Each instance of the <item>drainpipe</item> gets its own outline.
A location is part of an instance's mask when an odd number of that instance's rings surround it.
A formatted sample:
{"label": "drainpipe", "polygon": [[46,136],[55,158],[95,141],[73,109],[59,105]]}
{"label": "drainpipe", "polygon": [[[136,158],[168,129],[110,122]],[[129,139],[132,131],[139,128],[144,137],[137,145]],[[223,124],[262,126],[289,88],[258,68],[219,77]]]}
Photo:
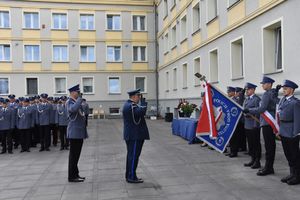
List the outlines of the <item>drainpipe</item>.
{"label": "drainpipe", "polygon": [[156,65],[155,69],[156,87],[156,105],[157,111],[156,115],[158,118],[160,114],[159,105],[159,76],[158,72],[159,58],[159,51],[157,38],[158,30],[158,17],[156,1],[154,1],[154,5],[155,21],[155,55]]}

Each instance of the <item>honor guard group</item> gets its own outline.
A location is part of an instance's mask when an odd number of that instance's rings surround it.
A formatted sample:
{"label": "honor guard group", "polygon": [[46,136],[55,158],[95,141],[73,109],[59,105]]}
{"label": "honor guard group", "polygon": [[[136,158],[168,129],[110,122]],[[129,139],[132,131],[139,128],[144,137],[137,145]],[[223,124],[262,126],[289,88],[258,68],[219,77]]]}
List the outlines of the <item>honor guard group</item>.
{"label": "honor guard group", "polygon": [[[290,80],[285,80],[280,86],[280,84],[273,88],[275,82],[271,77],[264,76],[260,83],[264,92],[260,98],[255,92],[258,85],[251,83],[246,83],[244,88],[227,86],[227,91],[228,97],[243,107],[243,115],[229,143],[230,151],[224,154],[232,158],[237,157],[239,151],[245,151],[251,158],[249,162],[244,164],[245,167],[249,167],[253,169],[258,169],[257,174],[259,176],[267,176],[275,173],[274,169],[274,165],[276,150],[276,140],[281,140],[282,147],[289,166],[290,172],[287,176],[282,178],[280,181],[289,185],[295,185],[300,184],[300,152],[299,148],[300,128],[300,100],[294,96],[295,90],[299,87],[296,83]],[[267,112],[276,120],[279,125],[279,129],[277,133],[274,131],[274,127],[272,125],[262,114]],[[261,132],[263,137],[265,152],[265,163],[263,167],[261,165],[261,157],[262,153],[261,140]],[[279,96],[280,89],[282,90],[283,96],[280,100]]]}

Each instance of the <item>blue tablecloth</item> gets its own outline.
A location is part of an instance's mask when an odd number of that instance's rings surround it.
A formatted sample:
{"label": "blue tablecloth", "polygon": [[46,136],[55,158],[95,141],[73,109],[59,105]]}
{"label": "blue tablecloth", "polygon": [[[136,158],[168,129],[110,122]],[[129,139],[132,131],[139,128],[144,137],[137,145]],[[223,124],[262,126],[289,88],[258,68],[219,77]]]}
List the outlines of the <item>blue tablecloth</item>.
{"label": "blue tablecloth", "polygon": [[195,141],[199,139],[196,138],[196,129],[198,120],[190,118],[185,118],[187,119],[173,119],[172,126],[172,131],[173,135],[181,136],[183,138],[189,141],[189,144],[191,144]]}

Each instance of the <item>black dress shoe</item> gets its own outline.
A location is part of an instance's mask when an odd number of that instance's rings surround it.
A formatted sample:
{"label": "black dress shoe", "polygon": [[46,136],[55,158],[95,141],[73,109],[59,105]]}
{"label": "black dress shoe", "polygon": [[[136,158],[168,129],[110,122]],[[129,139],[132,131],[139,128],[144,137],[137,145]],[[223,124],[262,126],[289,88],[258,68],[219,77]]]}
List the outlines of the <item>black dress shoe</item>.
{"label": "black dress shoe", "polygon": [[291,185],[296,185],[300,184],[300,177],[298,176],[294,176],[286,182],[288,183],[286,184]]}
{"label": "black dress shoe", "polygon": [[245,163],[244,166],[247,167],[251,167],[254,163],[256,161],[252,160],[248,163]]}
{"label": "black dress shoe", "polygon": [[26,152],[25,151],[25,150],[21,150],[20,153]]}
{"label": "black dress shoe", "polygon": [[293,178],[293,175],[291,174],[281,179],[281,182],[286,183],[288,183],[286,182]]}
{"label": "black dress shoe", "polygon": [[5,154],[6,152],[7,151],[2,151],[0,154]]}
{"label": "black dress shoe", "polygon": [[67,147],[65,147],[65,150],[69,150],[69,148]]}
{"label": "black dress shoe", "polygon": [[261,167],[261,165],[259,161],[255,161],[251,167],[253,169],[257,169]]}
{"label": "black dress shoe", "polygon": [[79,176],[76,178],[84,180],[87,178]]}
{"label": "black dress shoe", "polygon": [[263,169],[258,171],[257,174],[259,176],[264,176],[272,174],[274,174],[274,169],[272,168],[268,169],[266,168]]}
{"label": "black dress shoe", "polygon": [[42,148],[38,151],[41,152],[45,150],[46,149]]}
{"label": "black dress shoe", "polygon": [[69,182],[84,182],[84,180],[83,179],[75,178],[73,179],[68,179]]}
{"label": "black dress shoe", "polygon": [[50,149],[48,148],[46,148],[45,151],[50,151]]}
{"label": "black dress shoe", "polygon": [[231,158],[234,158],[238,156],[236,153],[232,153],[228,156]]}
{"label": "black dress shoe", "polygon": [[63,151],[65,149],[62,147],[61,146],[60,151]]}
{"label": "black dress shoe", "polygon": [[126,179],[127,182],[130,183],[136,184],[145,182],[141,179]]}
{"label": "black dress shoe", "polygon": [[9,154],[13,154],[13,152],[12,151],[8,151]]}
{"label": "black dress shoe", "polygon": [[30,152],[30,150],[26,150],[26,152]]}

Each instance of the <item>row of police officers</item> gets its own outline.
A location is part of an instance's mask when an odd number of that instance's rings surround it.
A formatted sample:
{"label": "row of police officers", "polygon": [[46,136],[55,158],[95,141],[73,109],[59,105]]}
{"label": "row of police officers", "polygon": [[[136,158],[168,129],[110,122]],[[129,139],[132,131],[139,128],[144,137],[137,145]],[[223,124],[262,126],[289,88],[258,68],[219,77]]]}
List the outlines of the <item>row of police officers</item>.
{"label": "row of police officers", "polygon": [[[300,152],[299,148],[300,128],[300,100],[294,96],[295,90],[299,87],[296,83],[290,80],[285,80],[282,85],[277,85],[274,89],[273,86],[275,82],[271,77],[264,76],[260,83],[264,91],[263,95],[260,97],[255,93],[257,85],[247,82],[243,90],[242,88],[227,87],[227,92],[229,97],[243,107],[244,117],[240,120],[239,124],[230,141],[230,150],[229,157],[236,157],[239,148],[245,148],[246,140],[248,144],[248,152],[251,158],[250,162],[244,164],[245,167],[250,167],[253,169],[260,169],[257,173],[258,176],[264,176],[274,174],[274,163],[276,151],[276,139],[280,137],[285,156],[288,162],[291,174],[281,179],[281,181],[290,185],[300,184]],[[260,133],[261,131],[264,140],[265,156],[265,165],[261,169],[261,163],[260,163],[262,151],[261,144]],[[277,121],[280,127],[278,133],[274,129],[274,125],[270,122],[270,118]],[[282,88],[283,97],[279,100],[278,93]],[[265,117],[267,115],[271,116],[269,119]]]}

